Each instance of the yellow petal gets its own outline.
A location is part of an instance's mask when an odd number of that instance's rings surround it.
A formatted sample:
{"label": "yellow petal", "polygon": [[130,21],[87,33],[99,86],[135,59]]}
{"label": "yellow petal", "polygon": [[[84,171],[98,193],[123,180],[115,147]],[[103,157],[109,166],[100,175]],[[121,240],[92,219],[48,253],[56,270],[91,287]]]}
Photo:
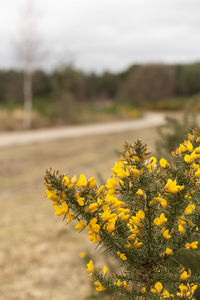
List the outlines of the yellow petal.
{"label": "yellow petal", "polygon": [[87,180],[84,174],[80,174],[79,180],[77,181],[76,186],[81,187],[83,187],[87,185]]}
{"label": "yellow petal", "polygon": [[105,265],[103,269],[103,271],[104,275],[108,273],[108,269],[109,270],[107,266]]}
{"label": "yellow petal", "polygon": [[161,282],[157,282],[156,281],[155,288],[159,294],[161,291],[162,291],[163,287]]}

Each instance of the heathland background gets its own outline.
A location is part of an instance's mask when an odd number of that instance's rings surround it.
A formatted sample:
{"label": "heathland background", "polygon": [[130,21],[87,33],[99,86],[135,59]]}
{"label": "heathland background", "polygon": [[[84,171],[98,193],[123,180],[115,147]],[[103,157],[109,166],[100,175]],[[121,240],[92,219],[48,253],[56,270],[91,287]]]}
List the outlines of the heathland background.
{"label": "heathland background", "polygon": [[[74,124],[78,124],[135,118],[141,116],[144,110],[180,110],[184,108],[190,98],[198,97],[200,89],[200,63],[193,63],[191,64],[153,64],[133,65],[123,71],[116,73],[107,71],[100,74],[92,72],[90,73],[80,70],[69,64],[57,67],[49,72],[40,69],[32,71],[32,91],[33,103],[31,128],[37,128],[51,126],[56,126]],[[0,70],[0,130],[14,130],[23,128],[24,82],[24,72],[19,70],[14,69],[4,70]],[[196,108],[198,111],[199,107],[197,104]]]}

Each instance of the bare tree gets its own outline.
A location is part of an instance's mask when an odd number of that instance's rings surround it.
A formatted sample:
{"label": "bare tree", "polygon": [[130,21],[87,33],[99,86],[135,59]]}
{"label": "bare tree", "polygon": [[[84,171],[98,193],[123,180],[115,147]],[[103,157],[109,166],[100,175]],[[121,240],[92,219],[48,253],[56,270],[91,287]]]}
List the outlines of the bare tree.
{"label": "bare tree", "polygon": [[31,122],[32,104],[33,100],[32,77],[35,66],[38,59],[38,55],[39,43],[38,39],[36,21],[37,17],[36,13],[34,9],[33,0],[26,0],[23,11],[21,15],[21,35],[20,40],[17,47],[18,51],[19,58],[22,64],[24,72],[23,88],[24,98],[24,118],[23,125],[25,129],[31,128]]}

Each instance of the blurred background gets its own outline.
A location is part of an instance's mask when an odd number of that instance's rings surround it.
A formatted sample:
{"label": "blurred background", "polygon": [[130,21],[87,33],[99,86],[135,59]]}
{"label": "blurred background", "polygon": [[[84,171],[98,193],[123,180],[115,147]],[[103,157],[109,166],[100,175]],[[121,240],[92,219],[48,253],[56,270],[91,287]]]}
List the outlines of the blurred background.
{"label": "blurred background", "polygon": [[95,299],[91,292],[84,264],[79,255],[81,250],[94,255],[94,248],[87,242],[87,237],[74,231],[73,224],[66,227],[64,222],[55,216],[53,210],[45,198],[45,189],[43,185],[44,169],[52,167],[70,175],[84,173],[88,176],[95,176],[99,183],[104,182],[111,172],[111,168],[118,157],[121,146],[125,140],[132,142],[138,137],[148,144],[150,151],[158,156],[167,155],[184,137],[188,130],[198,125],[200,82],[200,2],[196,0],[128,0],[124,1],[120,0],[8,0],[0,3],[0,166],[0,237],[1,241],[0,254],[0,299],[13,300],[41,299],[56,300]]}

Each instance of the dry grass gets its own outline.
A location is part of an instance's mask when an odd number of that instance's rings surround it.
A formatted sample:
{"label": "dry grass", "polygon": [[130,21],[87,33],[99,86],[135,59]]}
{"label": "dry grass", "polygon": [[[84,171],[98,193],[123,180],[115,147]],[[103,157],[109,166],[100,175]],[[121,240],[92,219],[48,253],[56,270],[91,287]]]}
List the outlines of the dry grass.
{"label": "dry grass", "polygon": [[[24,113],[23,109],[18,108],[18,109],[11,110],[3,109],[0,108],[0,131],[18,130],[22,130],[23,128],[23,123]],[[39,128],[48,126],[50,122],[49,123],[48,119],[43,116],[39,113],[35,111],[32,111],[32,127],[35,128]]]}
{"label": "dry grass", "polygon": [[146,129],[135,132],[77,139],[52,142],[0,149],[0,200],[0,209],[1,213],[0,220],[0,238],[1,242],[0,253],[0,300],[67,300],[84,299],[89,292],[89,281],[79,255],[80,251],[86,251],[91,248],[86,235],[75,232],[71,226],[65,226],[61,219],[53,215],[53,209],[45,198],[44,188],[42,184],[45,169],[50,167],[64,171],[71,175],[83,172],[88,176],[102,174],[104,178],[110,175],[110,169],[113,165],[116,158],[115,150],[119,150],[124,140],[133,141],[139,137],[150,146],[150,150],[154,150],[153,143],[156,133],[155,129]]}

